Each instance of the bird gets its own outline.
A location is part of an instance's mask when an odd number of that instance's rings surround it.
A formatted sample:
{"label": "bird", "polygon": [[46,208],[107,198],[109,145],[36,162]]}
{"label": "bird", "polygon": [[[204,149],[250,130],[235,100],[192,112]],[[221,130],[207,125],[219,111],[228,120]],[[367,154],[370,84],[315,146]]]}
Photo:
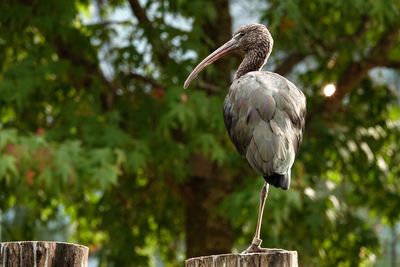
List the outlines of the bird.
{"label": "bird", "polygon": [[260,193],[260,199],[256,229],[252,242],[243,254],[267,251],[261,245],[262,241],[260,234],[264,209],[269,190],[269,185],[285,190],[289,189],[291,180],[291,170],[302,141],[304,130],[306,111],[306,98],[303,92],[287,79],[279,74],[267,71],[261,71],[262,67],[266,64],[273,47],[273,39],[267,27],[263,24],[254,23],[242,26],[233,34],[232,38],[213,52],[199,63],[188,76],[184,84],[185,90],[203,69],[225,55],[238,50],[244,53],[244,57],[235,74],[234,79],[225,98],[223,109],[224,121],[228,135],[239,153],[246,158],[251,167],[264,178],[264,183]]}

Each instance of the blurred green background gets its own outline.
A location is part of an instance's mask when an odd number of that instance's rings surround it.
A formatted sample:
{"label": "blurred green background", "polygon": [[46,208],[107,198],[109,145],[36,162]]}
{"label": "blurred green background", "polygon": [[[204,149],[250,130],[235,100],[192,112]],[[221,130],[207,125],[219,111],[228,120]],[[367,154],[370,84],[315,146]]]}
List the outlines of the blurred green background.
{"label": "blurred green background", "polygon": [[280,247],[298,251],[300,266],[399,266],[398,226],[400,210],[400,110],[399,106],[400,76],[400,2],[396,0],[227,0],[210,1],[190,0],[86,0],[19,0],[0,2],[0,240],[61,240],[85,244],[91,248],[91,266],[181,266],[186,257],[241,251],[250,243],[255,227],[259,194],[263,181],[236,152],[225,131],[222,116],[222,105],[234,72],[241,60],[240,53],[228,56],[205,70],[187,91],[182,88],[184,79],[201,59],[231,37],[232,31],[242,24],[257,22],[267,24],[276,43],[266,69],[284,75],[304,91],[308,98],[307,122],[303,145],[292,172],[292,187],[288,192],[272,188],[267,202],[262,233],[264,247]]}

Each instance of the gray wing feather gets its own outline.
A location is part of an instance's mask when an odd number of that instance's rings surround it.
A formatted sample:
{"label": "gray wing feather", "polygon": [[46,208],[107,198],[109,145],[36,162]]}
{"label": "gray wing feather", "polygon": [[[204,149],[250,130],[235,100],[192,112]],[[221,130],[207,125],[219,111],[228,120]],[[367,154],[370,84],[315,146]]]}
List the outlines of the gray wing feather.
{"label": "gray wing feather", "polygon": [[293,84],[282,76],[274,73],[256,71],[258,72],[251,72],[234,81],[225,100],[224,107],[224,121],[230,137],[239,153],[245,156],[252,167],[263,176],[273,175],[275,173],[285,175],[289,173],[302,139],[302,134],[304,126],[306,103],[303,93]]}

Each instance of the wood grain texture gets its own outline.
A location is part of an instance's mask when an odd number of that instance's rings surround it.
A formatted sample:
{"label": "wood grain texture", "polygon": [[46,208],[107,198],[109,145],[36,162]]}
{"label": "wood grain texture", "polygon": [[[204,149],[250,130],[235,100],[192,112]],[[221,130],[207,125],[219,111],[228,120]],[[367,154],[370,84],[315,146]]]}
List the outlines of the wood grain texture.
{"label": "wood grain texture", "polygon": [[21,242],[6,242],[0,243],[0,267],[88,267],[88,255],[89,249],[85,246],[60,242],[29,241],[23,241]]}
{"label": "wood grain texture", "polygon": [[298,267],[297,251],[289,251],[281,249],[267,249],[267,251],[262,253],[236,254],[228,254],[216,255],[193,258],[189,259],[185,261],[185,267]]}

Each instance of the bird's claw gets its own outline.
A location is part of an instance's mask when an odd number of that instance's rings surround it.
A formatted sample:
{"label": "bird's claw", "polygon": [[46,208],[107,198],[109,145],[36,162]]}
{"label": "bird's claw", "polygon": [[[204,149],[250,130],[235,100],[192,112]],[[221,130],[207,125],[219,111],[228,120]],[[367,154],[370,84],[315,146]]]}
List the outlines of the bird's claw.
{"label": "bird's claw", "polygon": [[262,240],[257,238],[254,238],[251,245],[244,251],[240,254],[258,253],[266,252],[268,250],[260,247]]}
{"label": "bird's claw", "polygon": [[262,249],[259,245],[251,244],[246,250],[241,253],[241,254],[258,253],[262,253],[267,251],[267,249],[263,248]]}

